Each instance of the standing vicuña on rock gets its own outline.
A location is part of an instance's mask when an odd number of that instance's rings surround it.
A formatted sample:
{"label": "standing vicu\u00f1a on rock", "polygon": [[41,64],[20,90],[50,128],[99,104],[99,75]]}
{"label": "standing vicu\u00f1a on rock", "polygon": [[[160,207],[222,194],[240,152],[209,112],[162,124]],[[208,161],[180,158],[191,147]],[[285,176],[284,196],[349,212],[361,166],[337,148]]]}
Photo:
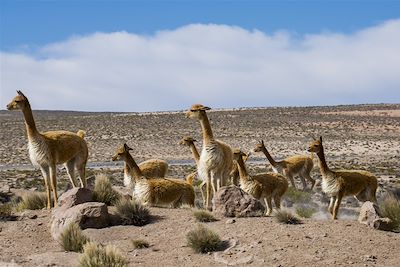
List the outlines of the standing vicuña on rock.
{"label": "standing vicu\u00f1a on rock", "polygon": [[293,187],[296,188],[293,178],[297,175],[299,176],[303,185],[303,190],[306,190],[307,186],[305,179],[309,180],[311,183],[311,191],[315,184],[315,179],[311,178],[310,173],[313,168],[313,160],[309,156],[301,155],[296,155],[286,158],[281,161],[275,161],[269,153],[264,144],[262,139],[257,145],[254,150],[254,152],[263,152],[272,166],[274,172],[283,174],[289,179]]}
{"label": "standing vicu\u00f1a on rock", "polygon": [[144,204],[152,206],[165,205],[172,205],[173,207],[177,207],[184,205],[194,206],[195,195],[193,187],[191,183],[192,181],[192,177],[188,177],[188,181],[180,179],[166,178],[156,178],[148,179],[145,177],[129,152],[130,148],[125,144],[122,146],[124,147],[123,151],[117,150],[116,154],[113,158],[113,161],[120,160],[124,160],[132,170],[135,181],[135,186],[133,194],[133,197],[137,199]]}
{"label": "standing vicu\u00f1a on rock", "polygon": [[[226,185],[232,168],[232,163],[233,157],[231,148],[225,143],[215,139],[214,138],[212,131],[206,112],[211,108],[198,104],[192,106],[186,114],[186,117],[199,120],[202,129],[203,139],[203,145],[198,165],[198,173],[200,178],[206,185],[206,192],[205,209],[211,209],[211,203],[212,193],[214,194],[220,187]],[[212,187],[213,192],[210,191]]]}
{"label": "standing vicu\u00f1a on rock", "polygon": [[44,178],[47,196],[47,208],[51,209],[51,190],[53,190],[54,204],[56,205],[58,201],[56,173],[56,165],[60,164],[64,164],[72,184],[75,188],[77,185],[75,174],[75,168],[78,169],[81,187],[86,187],[85,168],[88,156],[88,150],[87,145],[84,139],[84,132],[79,130],[77,134],[66,131],[51,131],[40,133],[36,127],[30,104],[27,98],[21,91],[17,91],[18,95],[7,105],[7,110],[21,110],[24,115],[28,139],[28,147],[31,162],[40,169]]}
{"label": "standing vicu\u00f1a on rock", "polygon": [[377,178],[369,172],[362,170],[338,170],[334,171],[330,170],[326,163],[323,145],[322,144],[322,137],[318,140],[314,140],[310,145],[308,151],[316,153],[319,159],[320,170],[322,177],[322,191],[331,197],[329,207],[329,211],[332,215],[333,219],[337,219],[338,210],[342,199],[345,196],[355,196],[358,200],[363,202],[368,201],[376,202],[376,192],[378,185]]}
{"label": "standing vicu\u00f1a on rock", "polygon": [[245,154],[239,150],[235,150],[233,154],[238,167],[240,180],[240,188],[246,192],[250,194],[257,199],[264,199],[265,204],[267,208],[266,215],[270,215],[273,209],[272,204],[272,197],[274,200],[274,202],[277,209],[280,209],[281,198],[285,193],[288,187],[288,183],[286,178],[281,175],[277,173],[262,173],[251,176],[248,174],[243,158],[247,154]]}
{"label": "standing vicu\u00f1a on rock", "polygon": [[[145,161],[144,161],[139,164],[138,165],[144,177],[149,178],[149,179],[154,178],[164,178],[168,169],[168,164],[166,161],[158,159],[150,159]],[[124,186],[129,188],[133,188],[135,180],[133,176],[133,172],[132,170],[126,162],[124,162]],[[126,149],[125,148],[123,144],[122,146],[118,148],[116,154],[112,158],[117,157],[117,154],[122,152]]]}

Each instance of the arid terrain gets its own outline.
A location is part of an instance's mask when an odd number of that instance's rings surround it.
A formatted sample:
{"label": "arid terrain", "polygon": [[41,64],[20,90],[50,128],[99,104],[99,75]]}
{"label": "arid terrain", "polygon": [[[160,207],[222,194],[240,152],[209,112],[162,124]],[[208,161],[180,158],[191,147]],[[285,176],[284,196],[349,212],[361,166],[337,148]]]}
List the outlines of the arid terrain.
{"label": "arid terrain", "polygon": [[[227,223],[228,218],[206,224],[232,246],[227,250],[203,255],[194,253],[186,244],[185,235],[196,223],[190,209],[149,208],[160,219],[144,227],[126,226],[117,226],[99,230],[95,229],[83,230],[90,238],[103,244],[114,244],[128,257],[131,266],[225,266],[229,265],[278,266],[399,266],[400,234],[375,230],[357,222],[360,205],[353,197],[343,199],[338,221],[331,221],[327,210],[328,200],[318,184],[310,196],[309,204],[318,210],[313,217],[298,225],[281,225],[272,217],[236,218],[234,222]],[[240,148],[246,152],[252,151],[259,140],[263,139],[272,156],[278,159],[295,154],[309,154],[306,150],[313,137],[323,136],[327,161],[331,168],[366,169],[377,176],[379,182],[378,199],[386,192],[400,189],[400,104],[323,107],[249,108],[226,110],[211,110],[208,114],[215,136],[235,148]],[[200,151],[202,137],[198,122],[185,118],[184,112],[134,113],[100,113],[57,111],[34,111],[37,127],[41,131],[61,129],[76,132],[80,129],[85,131],[90,153],[86,176],[91,177],[98,173],[107,173],[114,185],[123,185],[123,162],[112,162],[111,158],[117,147],[125,142],[132,148],[131,154],[138,162],[152,158],[166,159],[170,164],[168,176],[183,178],[196,168],[189,149],[177,144],[182,137],[189,135],[198,140],[197,146]],[[43,210],[16,213],[16,220],[0,220],[0,266],[76,266],[80,254],[64,252],[59,244],[51,238],[48,225],[51,212]],[[44,186],[40,171],[32,166],[29,160],[25,127],[21,112],[0,111],[0,191],[9,191],[18,195],[28,191],[42,191]],[[252,152],[248,162],[250,173],[272,170],[262,154]],[[152,245],[149,249],[135,250],[131,243],[131,239],[145,239]],[[58,176],[60,191],[64,190],[69,182],[65,170],[60,167]],[[282,205],[291,210],[295,204],[288,195]],[[321,180],[316,157],[312,177]],[[197,199],[196,204],[201,205],[201,199]],[[300,180],[295,180],[300,188]]]}

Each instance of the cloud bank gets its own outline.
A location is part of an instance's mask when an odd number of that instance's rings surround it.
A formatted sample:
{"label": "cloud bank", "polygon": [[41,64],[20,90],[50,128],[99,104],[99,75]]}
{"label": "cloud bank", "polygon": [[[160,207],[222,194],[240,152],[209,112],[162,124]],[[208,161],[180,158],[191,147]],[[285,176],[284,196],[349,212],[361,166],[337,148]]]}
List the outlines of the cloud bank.
{"label": "cloud bank", "polygon": [[158,32],[150,36],[139,35],[127,32],[95,33],[85,36],[76,36],[58,43],[52,43],[34,50],[25,50],[21,52],[0,52],[1,76],[1,110],[15,94],[15,90],[19,89],[29,96],[34,109],[49,109],[103,111],[149,111],[185,109],[194,103],[203,103],[212,107],[285,106],[324,105],[358,103],[400,103],[400,19],[383,22],[373,27],[363,29],[351,34],[325,33],[301,36],[283,31],[270,34],[256,30],[249,31],[240,27],[208,24],[194,24],[171,30]]}

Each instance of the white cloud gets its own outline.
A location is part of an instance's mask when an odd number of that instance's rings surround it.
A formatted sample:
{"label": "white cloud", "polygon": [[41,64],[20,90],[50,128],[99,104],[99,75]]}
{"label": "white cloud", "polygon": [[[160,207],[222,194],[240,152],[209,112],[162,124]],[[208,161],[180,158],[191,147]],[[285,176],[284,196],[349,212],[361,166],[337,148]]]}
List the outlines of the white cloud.
{"label": "white cloud", "polygon": [[296,36],[284,31],[277,32],[271,35],[257,30],[249,31],[239,27],[223,25],[209,25],[195,24],[168,31],[161,31],[151,36],[143,36],[125,32],[97,33],[86,36],[75,36],[63,42],[49,44],[31,53],[20,53],[4,52],[0,53],[1,67],[1,109],[14,96],[16,88],[23,90],[30,98],[34,109],[53,109],[111,111],[144,111],[185,109],[192,104],[199,102],[214,107],[302,105],[315,105],[382,102],[400,102],[400,19],[390,21],[350,34],[330,33]]}

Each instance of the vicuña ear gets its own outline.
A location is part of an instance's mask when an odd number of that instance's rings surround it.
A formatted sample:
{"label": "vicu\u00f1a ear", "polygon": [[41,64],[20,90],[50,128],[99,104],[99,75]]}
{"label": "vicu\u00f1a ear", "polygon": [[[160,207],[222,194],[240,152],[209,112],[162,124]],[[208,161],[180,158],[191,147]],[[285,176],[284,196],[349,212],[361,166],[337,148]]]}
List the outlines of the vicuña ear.
{"label": "vicu\u00f1a ear", "polygon": [[23,91],[17,90],[17,94],[25,98],[27,97],[21,92]]}
{"label": "vicu\u00f1a ear", "polygon": [[124,148],[126,151],[133,150],[133,149],[129,147],[125,142],[124,144]]}
{"label": "vicu\u00f1a ear", "polygon": [[321,135],[319,139],[320,141],[322,144],[322,137]]}
{"label": "vicu\u00f1a ear", "polygon": [[209,107],[204,106],[199,109],[205,111],[212,109]]}

